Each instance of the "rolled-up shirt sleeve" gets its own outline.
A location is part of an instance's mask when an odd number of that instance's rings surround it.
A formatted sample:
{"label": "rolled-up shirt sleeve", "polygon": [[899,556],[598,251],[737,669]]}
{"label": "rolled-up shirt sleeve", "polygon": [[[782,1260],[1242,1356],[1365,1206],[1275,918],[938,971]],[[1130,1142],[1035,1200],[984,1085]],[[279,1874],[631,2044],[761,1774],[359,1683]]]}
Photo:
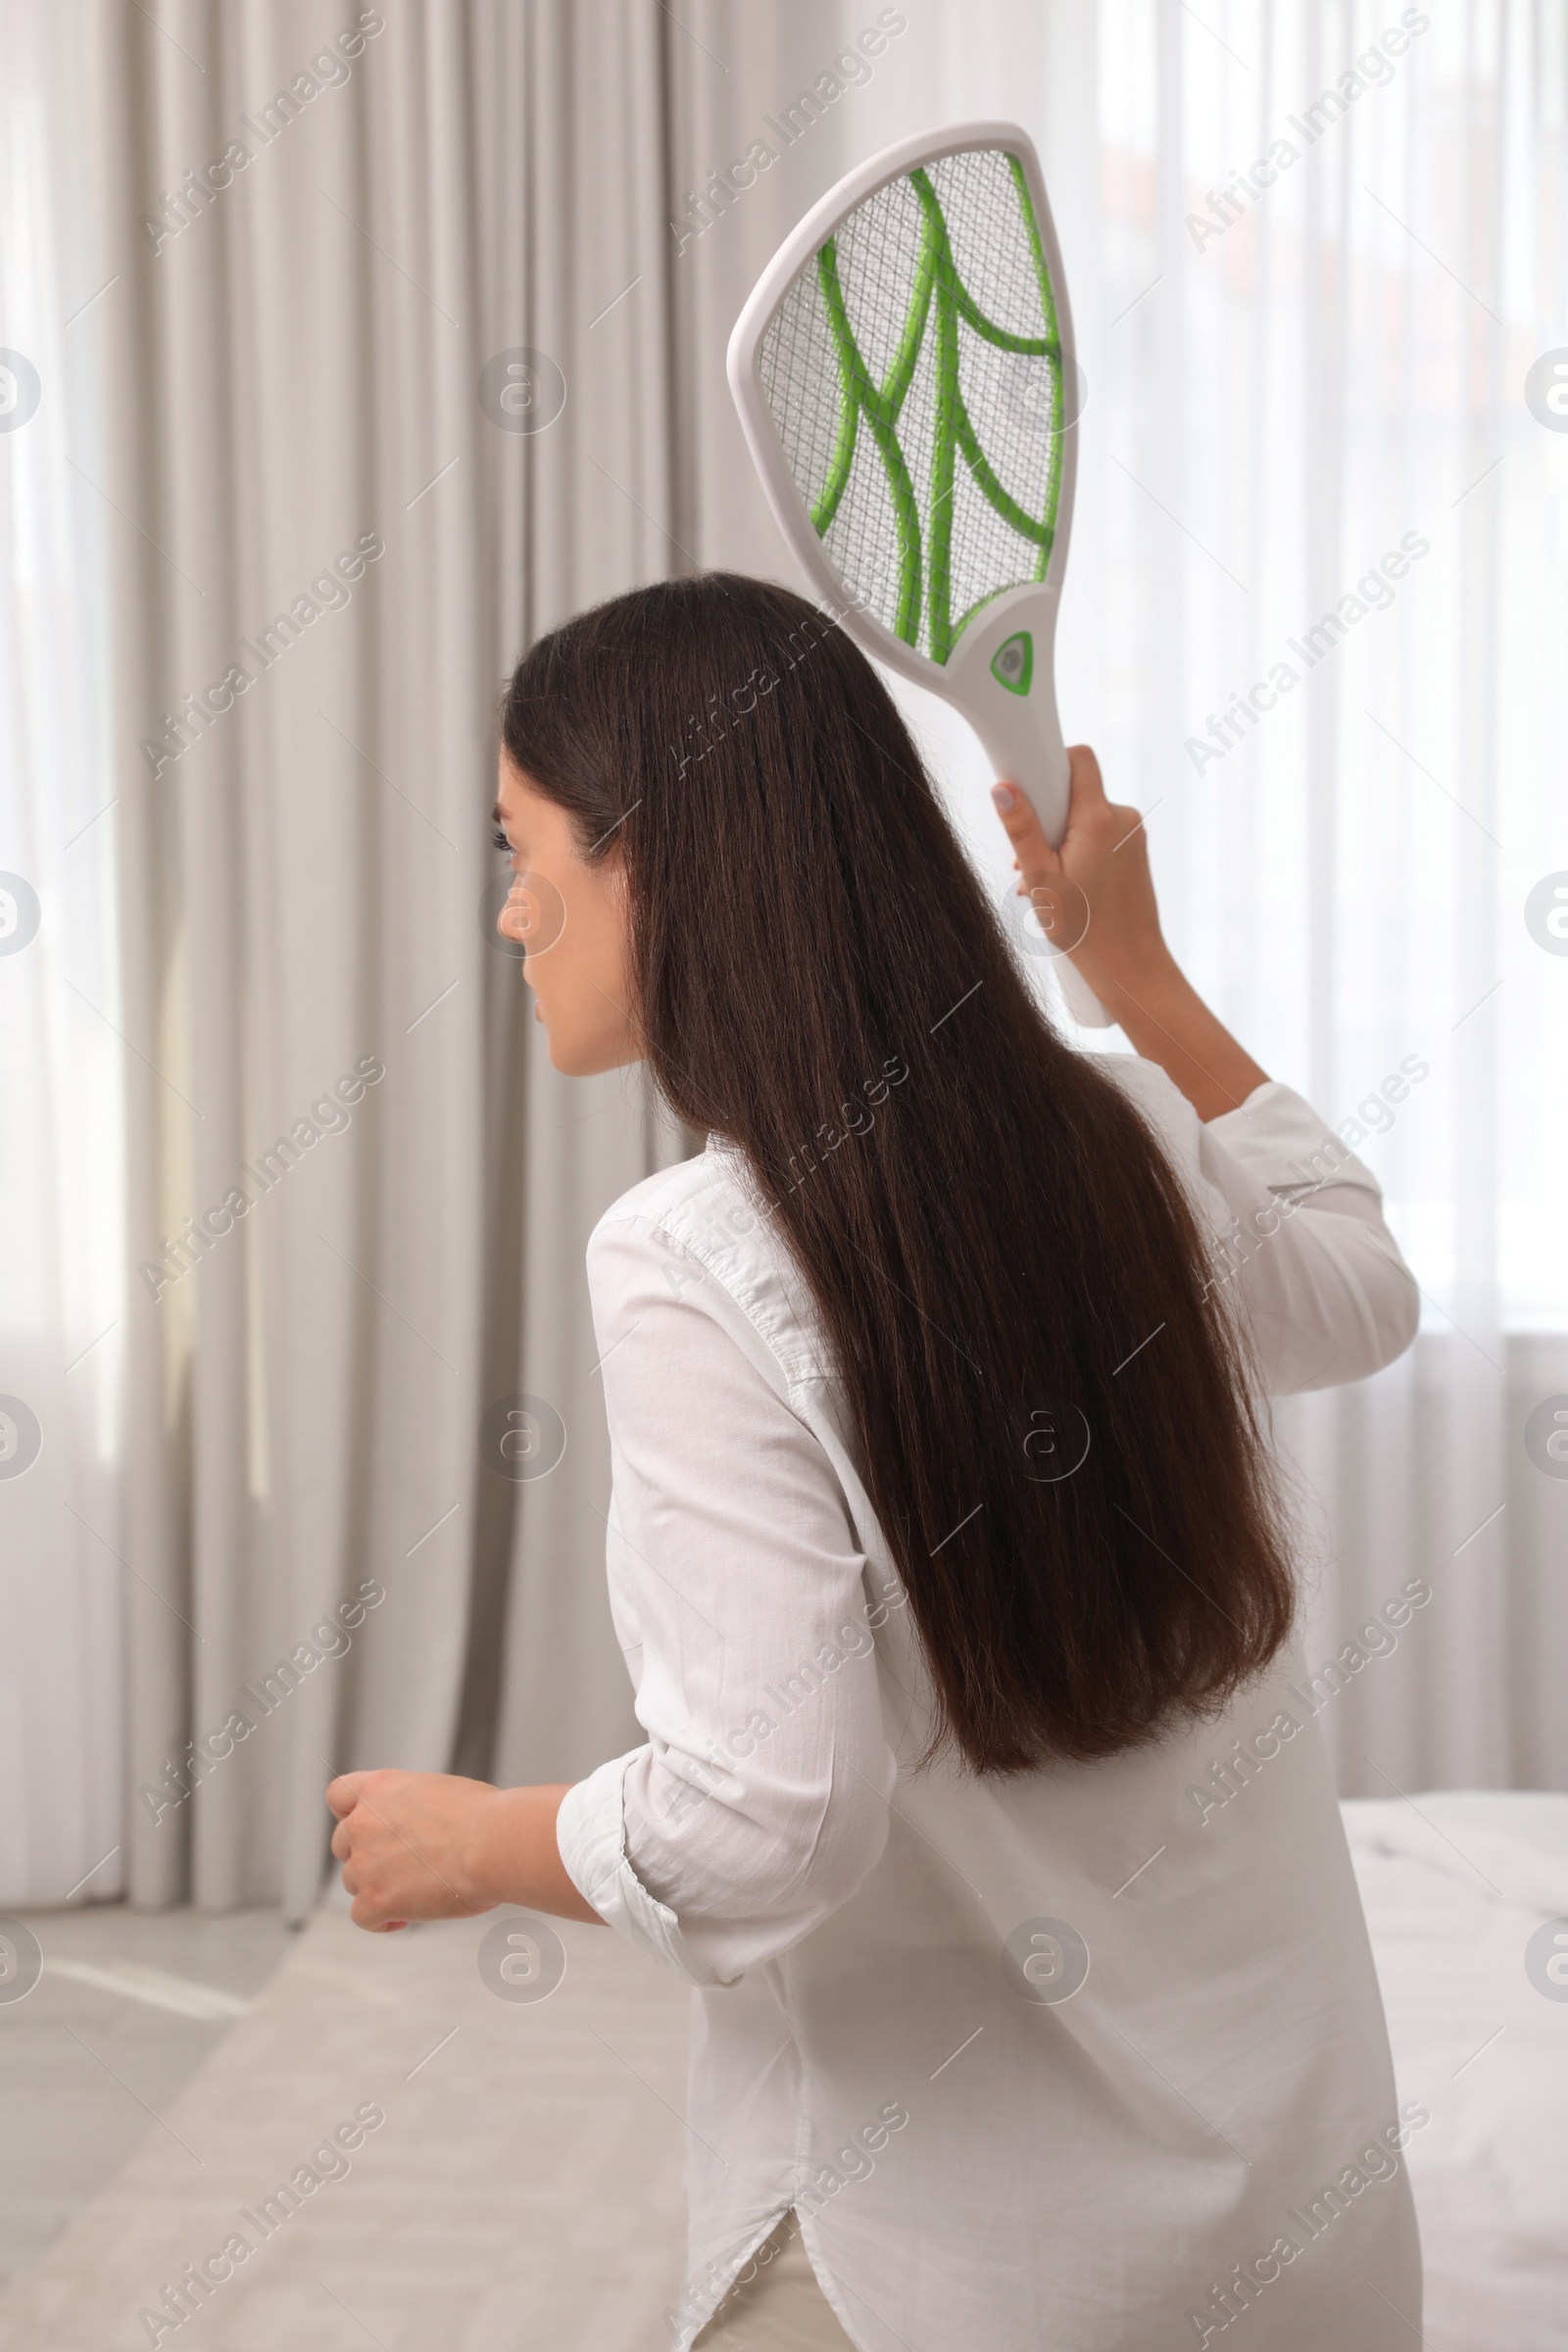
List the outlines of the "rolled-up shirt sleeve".
{"label": "rolled-up shirt sleeve", "polygon": [[612,1600],[648,1742],[601,1767],[564,1799],[556,1833],[566,1872],[599,1914],[662,1965],[700,1984],[722,1984],[785,1951],[852,1896],[882,1856],[896,1768],[884,1732],[872,1629],[877,1619],[847,1503],[825,1450],[791,1407],[787,1380],[739,1301],[706,1264],[643,1217],[602,1222],[589,1248],[588,1268],[614,1469],[610,1559]]}

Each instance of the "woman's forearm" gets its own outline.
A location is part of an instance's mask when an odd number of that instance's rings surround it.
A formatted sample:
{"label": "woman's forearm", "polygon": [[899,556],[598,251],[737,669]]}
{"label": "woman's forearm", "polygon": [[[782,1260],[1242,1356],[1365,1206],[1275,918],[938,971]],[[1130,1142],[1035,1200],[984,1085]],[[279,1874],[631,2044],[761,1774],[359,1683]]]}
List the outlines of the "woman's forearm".
{"label": "woman's forearm", "polygon": [[512,1903],[598,1925],[600,1916],[586,1902],[564,1867],[557,1842],[556,1819],[569,1783],[492,1789],[475,1809],[467,1870],[472,1890],[484,1907]]}
{"label": "woman's forearm", "polygon": [[1256,1087],[1266,1082],[1267,1073],[1251,1058],[1198,995],[1167,951],[1162,953],[1147,967],[1113,981],[1099,971],[1095,977],[1107,1012],[1118,1022],[1139,1054],[1159,1064],[1205,1122],[1239,1106]]}

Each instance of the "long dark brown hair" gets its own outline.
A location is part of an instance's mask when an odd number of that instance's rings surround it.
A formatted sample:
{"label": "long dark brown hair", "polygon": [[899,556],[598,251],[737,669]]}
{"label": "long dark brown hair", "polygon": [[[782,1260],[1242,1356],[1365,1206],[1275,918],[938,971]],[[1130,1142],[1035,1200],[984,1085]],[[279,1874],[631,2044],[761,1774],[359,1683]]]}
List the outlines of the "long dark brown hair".
{"label": "long dark brown hair", "polygon": [[1256,1425],[1243,1339],[1204,1278],[1204,1250],[1183,1187],[1151,1130],[1114,1082],[1054,1033],[949,824],[895,703],[848,636],[793,593],[747,577],[714,573],[649,586],[577,616],[531,648],[503,700],[502,740],[514,766],[569,814],[584,854],[624,858],[635,1011],[654,1080],[678,1115],[738,1145],[813,1296],[842,1386],[847,1429],[924,1644],[938,1710],[929,1755],[954,1747],[978,1771],[1015,1773],[1055,1757],[1100,1758],[1151,1740],[1179,1718],[1213,1713],[1266,1665],[1291,1630],[1295,1592],[1272,1470]]}

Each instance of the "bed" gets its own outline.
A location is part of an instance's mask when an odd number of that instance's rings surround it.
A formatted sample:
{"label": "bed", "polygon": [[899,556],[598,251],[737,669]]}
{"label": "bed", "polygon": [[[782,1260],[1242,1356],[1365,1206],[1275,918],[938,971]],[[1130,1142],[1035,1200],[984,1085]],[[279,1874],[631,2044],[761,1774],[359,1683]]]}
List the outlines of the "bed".
{"label": "bed", "polygon": [[1424,2334],[1431,2351],[1563,2352],[1568,2343],[1568,1794],[1448,1791],[1393,1801],[1348,1800],[1343,1809],[1386,2004],[1401,2101],[1419,2099],[1432,2117],[1408,2143],[1408,2162],[1421,2224],[1427,2283]]}

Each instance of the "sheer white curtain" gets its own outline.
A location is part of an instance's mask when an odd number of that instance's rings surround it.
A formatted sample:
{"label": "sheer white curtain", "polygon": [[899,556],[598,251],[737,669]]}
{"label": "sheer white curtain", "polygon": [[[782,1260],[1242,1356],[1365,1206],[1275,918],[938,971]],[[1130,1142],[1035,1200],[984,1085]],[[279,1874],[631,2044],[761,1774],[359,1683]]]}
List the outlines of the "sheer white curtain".
{"label": "sheer white curtain", "polygon": [[122,1059],[103,560],[103,456],[98,430],[98,285],[87,190],[70,138],[73,13],[0,0],[0,543],[6,554],[0,577],[0,1894],[45,1901],[112,1894],[123,1882],[119,1788],[122,1736],[119,1410],[123,1374]]}
{"label": "sheer white curtain", "polygon": [[[1096,742],[1115,793],[1145,806],[1167,924],[1194,978],[1273,1072],[1306,1092],[1376,1170],[1426,1300],[1418,1346],[1379,1380],[1284,1408],[1279,1429],[1304,1477],[1314,1669],[1413,1578],[1431,1589],[1392,1651],[1361,1644],[1322,1715],[1348,1794],[1442,1784],[1568,1786],[1568,1600],[1562,1582],[1568,1491],[1526,1423],[1568,1384],[1568,1222],[1560,1210],[1568,1117],[1561,1087],[1568,969],[1529,900],[1568,865],[1560,753],[1568,695],[1568,441],[1536,384],[1568,340],[1568,20],[1532,0],[1444,0],[1405,10],[1344,0],[1106,0],[1031,17],[980,0],[963,10],[912,7],[900,71],[866,95],[879,136],[963,114],[1019,116],[1039,138],[1060,228],[1089,392],[1058,668],[1068,733]],[[940,727],[958,797],[975,807],[973,755]]]}
{"label": "sheer white curtain", "polygon": [[[1107,7],[1102,20],[1102,375],[1097,627],[1080,607],[1072,643],[1100,672],[1106,738],[1152,803],[1161,882],[1194,974],[1274,1068],[1303,1087],[1376,1169],[1426,1300],[1417,1348],[1373,1384],[1292,1405],[1280,1425],[1321,1502],[1315,1667],[1415,1578],[1432,1591],[1392,1654],[1346,1652],[1347,1684],[1322,1714],[1348,1792],[1375,1794],[1435,1783],[1568,1785],[1568,1736],[1551,1693],[1568,1658],[1559,1571],[1568,1494],[1525,1450],[1524,1423],[1540,1397],[1567,1386],[1568,1241],[1558,1212],[1563,1112],[1542,1081],[1560,1054],[1567,973],[1526,926],[1529,894],[1568,854],[1552,750],[1562,731],[1568,606],[1559,563],[1568,446],[1526,403],[1528,370],[1564,334],[1562,17],[1521,0],[1421,8],[1348,6]],[[1119,638],[1134,666],[1118,679],[1103,654]]]}

